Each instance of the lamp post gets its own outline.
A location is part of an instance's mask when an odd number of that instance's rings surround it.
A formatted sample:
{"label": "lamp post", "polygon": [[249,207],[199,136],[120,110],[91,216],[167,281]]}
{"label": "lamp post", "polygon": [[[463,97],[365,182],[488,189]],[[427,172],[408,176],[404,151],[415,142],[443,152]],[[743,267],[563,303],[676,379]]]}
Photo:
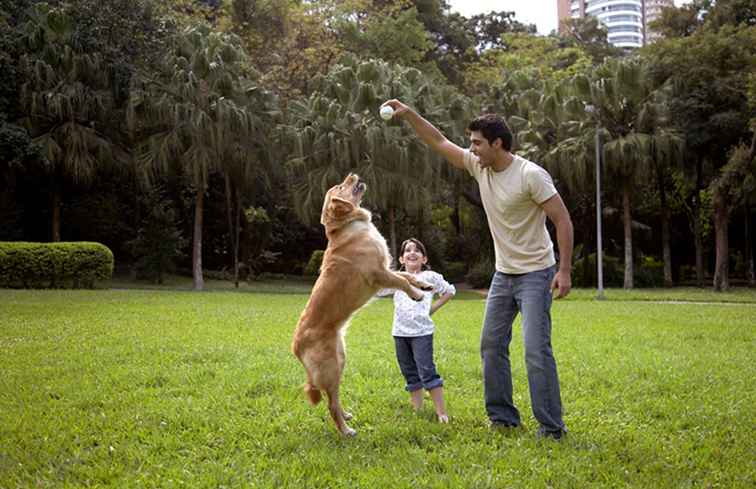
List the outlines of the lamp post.
{"label": "lamp post", "polygon": [[[597,266],[597,294],[596,299],[601,300],[605,299],[603,282],[602,231],[601,193],[601,143],[600,126],[597,121],[597,126],[595,132],[595,161],[596,183],[596,222],[597,244],[596,258]],[[585,109],[587,113],[593,115],[597,112],[593,105],[586,105]]]}

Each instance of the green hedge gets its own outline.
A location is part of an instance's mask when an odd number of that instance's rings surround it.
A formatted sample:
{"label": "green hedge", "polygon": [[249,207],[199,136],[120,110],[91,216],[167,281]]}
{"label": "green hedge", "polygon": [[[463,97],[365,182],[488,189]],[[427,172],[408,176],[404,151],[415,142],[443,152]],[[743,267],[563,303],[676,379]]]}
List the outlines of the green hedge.
{"label": "green hedge", "polygon": [[100,243],[86,242],[42,243],[22,242],[0,242],[0,287],[21,288],[54,288],[79,287],[93,288],[96,280],[109,280],[112,276],[114,260],[111,250]]}

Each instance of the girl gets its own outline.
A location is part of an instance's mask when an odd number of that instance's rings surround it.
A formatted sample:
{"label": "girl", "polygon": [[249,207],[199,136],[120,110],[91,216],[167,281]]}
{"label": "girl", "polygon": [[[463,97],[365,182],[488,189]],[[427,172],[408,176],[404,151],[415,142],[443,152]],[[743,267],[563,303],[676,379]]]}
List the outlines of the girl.
{"label": "girl", "polygon": [[[402,373],[406,380],[406,390],[410,392],[412,405],[416,411],[421,408],[423,401],[423,388],[428,391],[434,403],[439,422],[447,424],[449,420],[445,407],[443,397],[443,381],[437,372],[433,359],[433,339],[434,325],[431,316],[455,295],[456,289],[439,274],[431,271],[427,265],[427,256],[425,247],[418,239],[410,238],[402,243],[399,255],[402,270],[418,276],[416,278],[434,286],[434,291],[425,292],[423,300],[419,302],[414,301],[402,291],[390,289],[381,290],[378,295],[384,296],[393,293],[395,307],[392,333],[394,337],[397,359]],[[432,304],[434,293],[441,297]]]}

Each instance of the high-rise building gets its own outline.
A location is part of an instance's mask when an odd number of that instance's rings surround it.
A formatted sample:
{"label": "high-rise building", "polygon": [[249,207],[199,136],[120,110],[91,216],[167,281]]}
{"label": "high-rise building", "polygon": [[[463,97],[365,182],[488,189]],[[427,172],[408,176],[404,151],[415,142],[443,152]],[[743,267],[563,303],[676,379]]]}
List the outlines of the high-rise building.
{"label": "high-rise building", "polygon": [[646,43],[652,42],[659,37],[659,34],[649,28],[650,23],[658,19],[661,15],[661,10],[666,7],[674,7],[673,0],[644,0],[645,8],[645,35]]}
{"label": "high-rise building", "polygon": [[606,28],[608,32],[608,41],[615,46],[626,48],[635,48],[640,47],[653,40],[655,36],[648,28],[649,23],[659,16],[663,7],[673,6],[673,0],[557,0],[557,5],[560,28],[563,21],[570,18],[581,18],[588,15],[596,17]]}

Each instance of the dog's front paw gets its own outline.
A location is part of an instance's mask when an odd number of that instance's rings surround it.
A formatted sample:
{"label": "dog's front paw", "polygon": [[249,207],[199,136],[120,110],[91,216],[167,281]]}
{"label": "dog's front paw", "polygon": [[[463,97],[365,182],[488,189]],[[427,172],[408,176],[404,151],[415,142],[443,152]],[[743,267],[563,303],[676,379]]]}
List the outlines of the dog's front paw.
{"label": "dog's front paw", "polygon": [[349,420],[353,419],[353,415],[351,413],[344,411],[342,411],[342,415],[344,419],[348,421]]}
{"label": "dog's front paw", "polygon": [[355,437],[357,433],[356,430],[353,429],[347,426],[345,426],[344,430],[341,432],[343,436],[348,437]]}

